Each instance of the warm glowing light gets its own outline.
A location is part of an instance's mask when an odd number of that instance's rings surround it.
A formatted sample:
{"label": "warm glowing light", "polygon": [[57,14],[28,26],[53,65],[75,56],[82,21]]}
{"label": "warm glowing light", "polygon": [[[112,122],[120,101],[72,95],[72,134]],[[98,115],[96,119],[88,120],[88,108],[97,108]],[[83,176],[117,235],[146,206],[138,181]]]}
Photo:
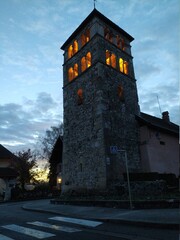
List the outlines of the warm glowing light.
{"label": "warm glowing light", "polygon": [[81,70],[82,72],[86,70],[86,60],[84,56],[81,60]]}
{"label": "warm glowing light", "polygon": [[86,56],[87,69],[88,68],[91,66],[91,53],[89,51]]}
{"label": "warm glowing light", "polygon": [[76,39],[73,43],[73,45],[70,45],[68,49],[68,59],[72,57],[77,51],[78,53],[78,43]]}
{"label": "warm glowing light", "polygon": [[68,77],[69,81],[72,81],[73,79],[73,68],[71,68],[73,67],[69,68],[68,73]]}
{"label": "warm glowing light", "polygon": [[121,57],[119,60],[119,65],[120,71],[126,74],[128,74],[128,62],[123,60]]}
{"label": "warm glowing light", "polygon": [[123,72],[123,66],[124,68],[123,63],[123,59],[121,58],[120,57],[119,62],[120,71]]}
{"label": "warm glowing light", "polygon": [[116,68],[116,58],[115,54],[112,53],[107,50],[106,51],[106,64],[111,66],[115,68]]}
{"label": "warm glowing light", "polygon": [[73,55],[73,46],[71,44],[68,49],[68,58],[71,58]]}
{"label": "warm glowing light", "polygon": [[106,64],[109,65],[110,65],[110,53],[107,49],[106,51]]}
{"label": "warm glowing light", "polygon": [[82,89],[78,89],[77,93],[78,97],[78,105],[82,104],[83,100],[83,90]]}
{"label": "warm glowing light", "polygon": [[85,57],[84,56],[81,60],[81,71],[83,72],[84,71],[91,66],[91,54],[92,53],[88,52]]}
{"label": "warm glowing light", "polygon": [[128,62],[126,61],[124,61],[124,73],[127,74],[128,74]]}
{"label": "warm glowing light", "polygon": [[75,39],[73,46],[73,53],[74,55],[77,51],[78,53],[78,43]]}
{"label": "warm glowing light", "polygon": [[61,184],[62,183],[62,179],[60,178],[57,179],[58,184]]}
{"label": "warm glowing light", "polygon": [[116,68],[116,58],[115,54],[111,54],[111,66],[115,68]]}
{"label": "warm glowing light", "polygon": [[90,31],[88,28],[85,32],[85,34],[84,32],[81,36],[81,45],[84,46],[90,39]]}
{"label": "warm glowing light", "polygon": [[77,77],[78,75],[78,64],[74,64],[74,76],[72,77]]}

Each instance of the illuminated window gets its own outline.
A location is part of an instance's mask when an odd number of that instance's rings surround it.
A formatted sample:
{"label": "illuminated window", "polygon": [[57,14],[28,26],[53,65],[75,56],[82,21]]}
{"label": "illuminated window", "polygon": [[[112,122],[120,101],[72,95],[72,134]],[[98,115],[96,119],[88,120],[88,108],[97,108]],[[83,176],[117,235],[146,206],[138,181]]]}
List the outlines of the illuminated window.
{"label": "illuminated window", "polygon": [[111,53],[110,51],[106,50],[106,64],[111,66],[115,68],[116,68],[116,58],[115,54]]}
{"label": "illuminated window", "polygon": [[73,67],[69,68],[68,73],[68,80],[71,81],[73,80],[73,68],[71,68]]}
{"label": "illuminated window", "polygon": [[86,63],[88,69],[91,65],[91,53],[89,51],[86,55]]}
{"label": "illuminated window", "polygon": [[119,67],[120,71],[126,74],[128,74],[128,62],[123,60],[121,57],[119,60]]}
{"label": "illuminated window", "polygon": [[81,45],[84,46],[90,39],[90,31],[88,28],[85,32],[85,34],[84,32],[81,36]]}
{"label": "illuminated window", "polygon": [[117,44],[118,48],[119,48],[123,50],[125,50],[125,48],[124,39],[120,38],[117,34],[116,41],[117,39]]}
{"label": "illuminated window", "polygon": [[119,67],[121,72],[123,72],[123,59],[121,57],[119,60]]}
{"label": "illuminated window", "polygon": [[85,57],[84,56],[81,60],[81,71],[83,72],[84,71],[91,66],[91,54],[92,53],[88,52]]}
{"label": "illuminated window", "polygon": [[122,86],[120,84],[118,87],[118,95],[121,101],[124,101],[124,91]]}
{"label": "illuminated window", "polygon": [[68,80],[71,81],[76,77],[78,76],[78,64],[77,63],[73,65],[75,66],[70,68],[69,67],[68,74]]}
{"label": "illuminated window", "polygon": [[78,43],[76,39],[73,43],[73,45],[70,45],[68,49],[68,59],[72,57],[78,50]]}
{"label": "illuminated window", "polygon": [[78,76],[78,64],[74,64],[74,78]]}
{"label": "illuminated window", "polygon": [[86,70],[86,58],[84,56],[81,60],[81,70],[82,72]]}
{"label": "illuminated window", "polygon": [[68,49],[68,59],[72,57],[73,55],[73,46],[71,44]]}
{"label": "illuminated window", "polygon": [[83,90],[82,89],[78,89],[77,93],[78,99],[78,105],[81,105],[83,102]]}
{"label": "illuminated window", "polygon": [[127,74],[128,74],[128,62],[126,61],[124,61],[124,73]]}
{"label": "illuminated window", "polygon": [[75,40],[73,46],[73,53],[74,55],[77,51],[78,53],[78,44],[77,40]]}
{"label": "illuminated window", "polygon": [[105,28],[104,31],[104,35],[105,39],[106,39],[111,42],[113,41],[113,37],[112,34],[108,28]]}
{"label": "illuminated window", "polygon": [[111,54],[111,66],[115,68],[116,68],[116,58],[115,54]]}

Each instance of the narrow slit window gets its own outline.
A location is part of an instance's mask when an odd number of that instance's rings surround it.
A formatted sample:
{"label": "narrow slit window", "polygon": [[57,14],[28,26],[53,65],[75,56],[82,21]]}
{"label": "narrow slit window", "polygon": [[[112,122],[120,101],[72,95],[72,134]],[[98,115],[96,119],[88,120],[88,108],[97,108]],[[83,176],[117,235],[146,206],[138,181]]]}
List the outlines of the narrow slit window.
{"label": "narrow slit window", "polygon": [[118,95],[121,101],[124,101],[124,90],[121,84],[120,86],[119,84],[118,89]]}
{"label": "narrow slit window", "polygon": [[82,89],[78,89],[77,94],[78,100],[77,101],[78,105],[81,105],[83,102],[83,90]]}
{"label": "narrow slit window", "polygon": [[68,73],[68,80],[71,81],[73,80],[73,68],[71,68],[73,67],[69,68]]}

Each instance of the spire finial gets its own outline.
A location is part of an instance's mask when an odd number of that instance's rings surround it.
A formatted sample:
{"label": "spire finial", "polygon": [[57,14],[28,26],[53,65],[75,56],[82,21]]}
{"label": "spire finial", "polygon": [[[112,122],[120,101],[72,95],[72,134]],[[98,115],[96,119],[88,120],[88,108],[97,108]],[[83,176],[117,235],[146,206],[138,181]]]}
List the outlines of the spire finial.
{"label": "spire finial", "polygon": [[97,7],[95,6],[97,1],[98,0],[94,0],[94,9]]}

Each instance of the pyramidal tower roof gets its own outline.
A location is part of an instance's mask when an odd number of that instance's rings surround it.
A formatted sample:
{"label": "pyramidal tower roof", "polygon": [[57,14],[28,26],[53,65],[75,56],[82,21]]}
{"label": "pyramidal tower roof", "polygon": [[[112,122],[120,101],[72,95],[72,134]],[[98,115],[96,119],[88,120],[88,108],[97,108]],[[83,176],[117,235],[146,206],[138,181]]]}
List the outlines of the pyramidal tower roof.
{"label": "pyramidal tower roof", "polygon": [[101,13],[96,9],[93,9],[93,10],[85,19],[77,28],[70,36],[61,47],[62,50],[66,49],[65,48],[75,37],[87,24],[90,21],[95,17],[97,17],[116,30],[120,32],[129,39],[130,42],[134,40],[134,38],[121,28]]}

